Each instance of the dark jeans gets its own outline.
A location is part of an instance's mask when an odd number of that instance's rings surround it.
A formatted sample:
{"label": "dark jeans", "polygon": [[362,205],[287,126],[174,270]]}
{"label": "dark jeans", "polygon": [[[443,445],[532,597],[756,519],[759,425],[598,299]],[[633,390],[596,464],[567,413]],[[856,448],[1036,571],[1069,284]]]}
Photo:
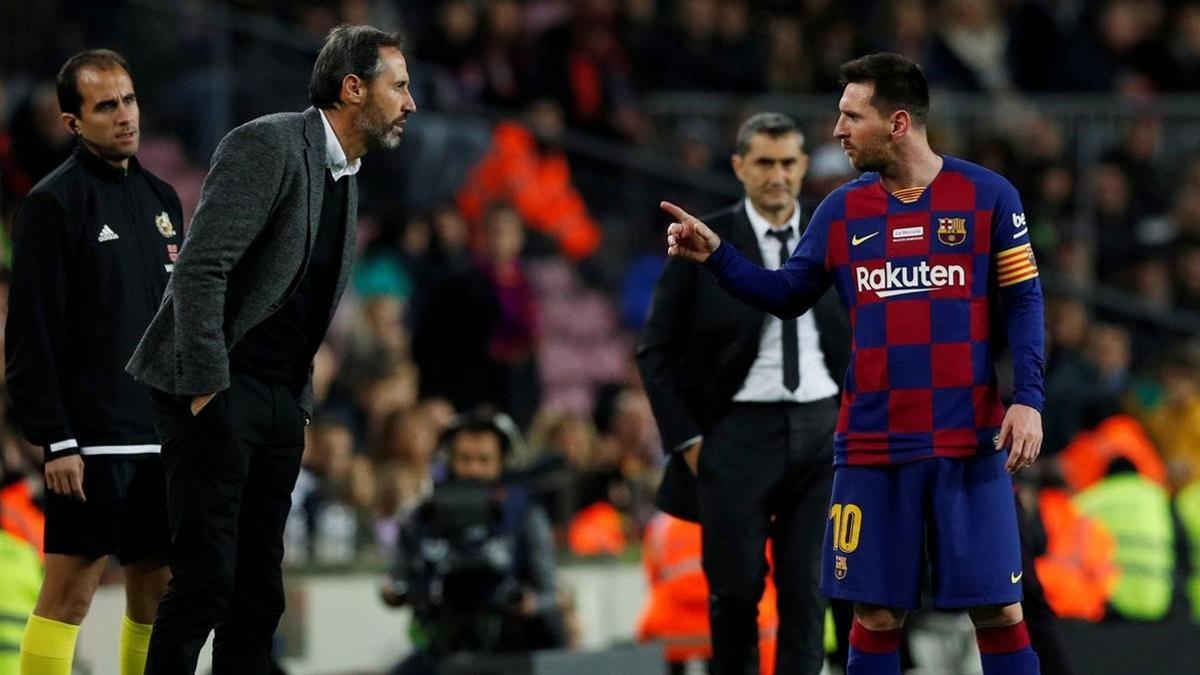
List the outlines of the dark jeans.
{"label": "dark jeans", "polygon": [[758,672],[756,607],[763,592],[767,565],[764,553],[766,541],[771,538],[774,561],[773,578],[777,588],[779,621],[776,672],[791,675],[816,675],[824,664],[823,635],[825,601],[819,593],[821,551],[832,481],[832,441],[837,412],[835,401],[829,399],[809,404],[737,404],[707,433],[700,451],[698,477],[704,570],[710,587],[710,610],[714,675],[742,675]]}
{"label": "dark jeans", "polygon": [[283,551],[282,535],[304,445],[303,418],[294,393],[284,386],[265,383],[234,371],[230,387],[213,398],[197,416],[191,416],[190,402],[156,391],[152,394],[166,475],[171,536],[170,565],[173,575],[154,622],[145,672],[149,675],[194,674],[198,654],[210,631],[215,630],[213,657],[214,674],[269,674],[271,640],[285,605],[281,566]]}

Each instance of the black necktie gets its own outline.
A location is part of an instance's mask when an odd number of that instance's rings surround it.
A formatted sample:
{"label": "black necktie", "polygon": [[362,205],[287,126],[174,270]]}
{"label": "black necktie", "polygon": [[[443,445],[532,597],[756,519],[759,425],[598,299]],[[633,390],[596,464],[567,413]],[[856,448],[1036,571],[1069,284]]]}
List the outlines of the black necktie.
{"label": "black necktie", "polygon": [[[783,383],[788,392],[794,392],[798,388],[800,380],[798,345],[798,324],[796,318],[782,319],[782,336],[783,356],[782,360],[783,372]],[[793,228],[789,227],[778,230],[772,229],[768,231],[768,235],[779,240],[780,244],[779,255],[779,267],[783,267],[791,253],[788,243],[793,234]]]}

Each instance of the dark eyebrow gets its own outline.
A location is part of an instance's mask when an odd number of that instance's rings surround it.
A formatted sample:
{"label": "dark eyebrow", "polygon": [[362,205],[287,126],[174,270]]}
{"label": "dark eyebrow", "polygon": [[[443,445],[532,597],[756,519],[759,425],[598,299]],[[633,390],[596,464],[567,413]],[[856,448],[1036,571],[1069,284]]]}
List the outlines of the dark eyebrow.
{"label": "dark eyebrow", "polygon": [[114,98],[107,98],[96,102],[93,107],[93,111],[97,111],[106,106],[115,106],[118,100]]}

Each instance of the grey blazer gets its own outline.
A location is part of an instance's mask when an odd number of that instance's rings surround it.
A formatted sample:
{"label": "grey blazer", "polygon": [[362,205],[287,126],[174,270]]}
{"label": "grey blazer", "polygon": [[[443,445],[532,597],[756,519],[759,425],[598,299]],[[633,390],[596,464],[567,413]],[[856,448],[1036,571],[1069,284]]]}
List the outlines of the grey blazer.
{"label": "grey blazer", "polygon": [[[229,387],[229,350],[247,331],[278,310],[295,291],[307,267],[321,213],[326,165],[325,134],[319,111],[312,107],[302,113],[282,113],[261,117],[232,130],[216,148],[199,202],[155,319],[151,322],[126,368],[134,378],[172,395],[187,397],[217,392]],[[355,178],[349,175],[347,219],[341,264],[333,298],[335,310],[350,273],[356,237],[357,193]],[[311,376],[300,400],[306,414],[312,415]]]}

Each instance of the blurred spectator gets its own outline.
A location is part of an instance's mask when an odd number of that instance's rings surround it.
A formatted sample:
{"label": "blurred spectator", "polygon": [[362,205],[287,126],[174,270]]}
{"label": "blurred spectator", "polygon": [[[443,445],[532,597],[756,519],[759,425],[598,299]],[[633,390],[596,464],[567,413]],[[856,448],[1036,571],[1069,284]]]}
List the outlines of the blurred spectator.
{"label": "blurred spectator", "polygon": [[1092,175],[1092,189],[1095,196],[1094,231],[1104,234],[1096,239],[1098,257],[1096,261],[1100,279],[1110,283],[1116,283],[1127,264],[1129,251],[1134,247],[1137,227],[1144,213],[1140,205],[1136,203],[1128,175],[1117,162],[1105,161],[1095,166]]}
{"label": "blurred spectator", "polygon": [[1165,617],[1170,608],[1173,595],[1175,560],[1174,527],[1169,497],[1162,485],[1141,475],[1130,460],[1118,457],[1111,462],[1103,479],[1074,497],[1072,501],[1082,514],[1098,520],[1113,534],[1116,542],[1116,561],[1119,571],[1117,582],[1109,602],[1116,616],[1134,621],[1156,621]]}
{"label": "blurred spectator", "polygon": [[473,416],[461,420],[447,432],[449,476],[404,526],[389,583],[383,588],[383,600],[394,606],[408,604],[414,608],[414,620],[425,638],[416,651],[394,672],[409,675],[437,673],[437,664],[449,655],[467,652],[486,654],[562,646],[562,623],[556,591],[555,551],[548,518],[521,488],[504,483],[504,466],[509,450],[509,438],[491,419]]}
{"label": "blurred spectator", "polygon": [[486,103],[502,106],[507,109],[518,109],[527,97],[525,74],[528,68],[524,45],[521,5],[515,0],[489,0],[486,5],[487,15],[480,61],[482,85],[482,100]]}
{"label": "blurred spectator", "polygon": [[1087,309],[1080,301],[1063,298],[1051,298],[1047,305],[1047,360],[1045,386],[1046,390],[1046,409],[1055,411],[1053,415],[1047,415],[1044,421],[1044,452],[1049,455],[1056,453],[1066,446],[1078,429],[1083,408],[1094,391],[1095,368],[1086,358],[1085,347],[1091,324]]}
{"label": "blurred spectator", "polygon": [[994,0],[946,0],[943,4],[938,28],[923,63],[931,87],[943,87],[961,91],[1004,92],[1013,86],[1008,70],[1008,48],[1009,36]]}
{"label": "blurred spectator", "polygon": [[360,440],[374,438],[379,434],[385,420],[396,411],[408,409],[416,403],[419,397],[420,370],[411,361],[398,361],[390,364],[382,365],[366,379],[358,383],[354,390],[357,405],[356,438]]}
{"label": "blurred spectator", "polygon": [[555,529],[557,542],[564,542],[566,526],[579,507],[579,491],[586,472],[590,465],[596,440],[596,431],[590,420],[577,413],[544,411],[535,418],[530,435],[530,444],[537,453],[524,471],[524,482],[531,494],[548,514]]}
{"label": "blurred spectator", "polygon": [[720,6],[718,0],[680,0],[676,5],[675,15],[658,47],[653,63],[658,73],[657,80],[660,87],[673,90],[710,91],[723,89],[718,62],[723,56],[716,48]]}
{"label": "blurred spectator", "polygon": [[783,93],[802,93],[813,89],[815,77],[813,71],[800,21],[791,17],[780,17],[771,23],[767,38],[766,83],[772,91]]}
{"label": "blurred spectator", "polygon": [[[670,675],[683,675],[695,669],[690,663],[707,662],[712,656],[708,603],[709,588],[701,566],[701,529],[699,525],[660,512],[650,521],[643,539],[642,558],[649,592],[637,628],[637,639],[642,642],[655,641],[662,643]],[[768,675],[775,672],[776,632],[778,627],[776,592],[772,577],[768,575],[758,606],[759,654],[759,672]],[[766,555],[770,558],[769,546]]]}
{"label": "blurred spectator", "polygon": [[1200,240],[1189,238],[1174,247],[1173,276],[1176,285],[1177,295],[1176,301],[1181,308],[1200,312]]}
{"label": "blurred spectator", "polygon": [[1036,573],[1042,584],[1046,600],[1057,616],[1097,622],[1104,618],[1107,606],[1119,578],[1119,569],[1116,565],[1116,543],[1111,533],[1098,519],[1084,516],[1072,500],[1060,478],[1037,492],[1039,520],[1044,530],[1045,548],[1035,559]]}
{"label": "blurred spectator", "polygon": [[1056,459],[1067,484],[1075,493],[1084,490],[1103,479],[1112,462],[1120,459],[1126,460],[1148,479],[1161,485],[1166,485],[1166,468],[1157,450],[1136,418],[1122,412],[1116,399],[1105,397],[1094,399],[1085,407],[1080,430]]}
{"label": "blurred spectator", "polygon": [[27,184],[31,187],[67,158],[73,148],[73,137],[61,119],[54,82],[40,82],[24,100],[16,105],[8,126],[11,134],[11,153],[18,173],[13,177],[17,182],[15,188]]}
{"label": "blurred spectator", "polygon": [[372,512],[375,541],[385,554],[394,551],[399,528],[405,524],[418,505],[432,494],[434,481],[433,457],[437,446],[438,430],[434,421],[421,406],[395,411],[388,416],[372,449],[370,456],[356,459],[358,470],[370,481],[367,504]]}
{"label": "blurred spectator", "polygon": [[1171,486],[1179,488],[1200,477],[1200,381],[1200,359],[1194,346],[1177,349],[1167,357],[1159,370],[1163,394],[1157,405],[1142,413],[1147,432],[1160,450],[1165,461]]}
{"label": "blurred spectator", "polygon": [[1186,564],[1184,571],[1186,575],[1185,592],[1189,607],[1189,613],[1193,624],[1200,623],[1200,481],[1193,481],[1178,492],[1175,501],[1175,510],[1181,526],[1180,535],[1186,539],[1178,548],[1185,552]]}
{"label": "blurred spectator", "polygon": [[473,0],[448,0],[438,5],[433,25],[422,33],[422,38],[416,46],[415,54],[433,64],[444,67],[449,73],[453,90],[439,93],[444,102],[475,99],[482,87],[482,69],[479,59],[482,37],[479,15]]}
{"label": "blurred spectator", "polygon": [[594,253],[600,244],[601,234],[599,226],[590,216],[582,198],[572,185],[571,172],[566,156],[558,145],[563,129],[562,109],[550,100],[540,100],[532,104],[527,112],[528,127],[516,121],[502,122],[495,127],[491,150],[471,171],[458,194],[458,205],[468,222],[480,223],[490,204],[501,202],[512,203],[530,229],[555,239],[565,254],[574,259],[583,259]]}
{"label": "blurred spectator", "polygon": [[526,428],[532,419],[540,398],[538,375],[535,355],[537,327],[537,302],[520,261],[524,240],[525,227],[519,214],[510,206],[499,204],[490,207],[484,219],[486,258],[483,264],[499,311],[490,334],[488,356],[492,371],[490,403],[511,415],[521,428]]}
{"label": "blurred spectator", "polygon": [[1129,333],[1125,328],[1112,324],[1096,324],[1090,334],[1087,347],[1087,356],[1096,373],[1091,390],[1093,396],[1109,395],[1118,396],[1123,395],[1129,385],[1132,356]]}
{"label": "blurred spectator", "polygon": [[608,500],[626,517],[631,538],[636,540],[656,511],[654,501],[661,475],[661,467],[657,465],[661,455],[659,435],[648,399],[641,389],[628,388],[618,393],[608,428],[599,440],[597,454],[599,468],[612,467],[615,471],[614,481],[609,485]]}
{"label": "blurred spectator", "polygon": [[352,431],[342,423],[331,419],[319,419],[311,428],[310,442],[306,443],[299,476],[292,494],[292,509],[285,527],[287,538],[286,548],[290,563],[297,564],[310,560],[326,565],[348,565],[354,561],[359,547],[359,523],[352,486],[352,471],[354,451],[354,441]]}
{"label": "blurred spectator", "polygon": [[633,66],[617,34],[616,0],[578,0],[570,4],[573,13],[570,19],[538,36],[534,61],[537,92],[539,96],[553,98],[561,107],[572,127],[601,135],[634,140],[645,136],[644,123],[637,108],[633,83]]}
{"label": "blurred spectator", "polygon": [[398,297],[390,295],[377,295],[368,298],[358,305],[355,319],[345,341],[339,374],[339,385],[349,390],[357,390],[365,383],[380,377],[394,365],[405,361],[409,354],[409,338],[402,321],[403,303]]}

